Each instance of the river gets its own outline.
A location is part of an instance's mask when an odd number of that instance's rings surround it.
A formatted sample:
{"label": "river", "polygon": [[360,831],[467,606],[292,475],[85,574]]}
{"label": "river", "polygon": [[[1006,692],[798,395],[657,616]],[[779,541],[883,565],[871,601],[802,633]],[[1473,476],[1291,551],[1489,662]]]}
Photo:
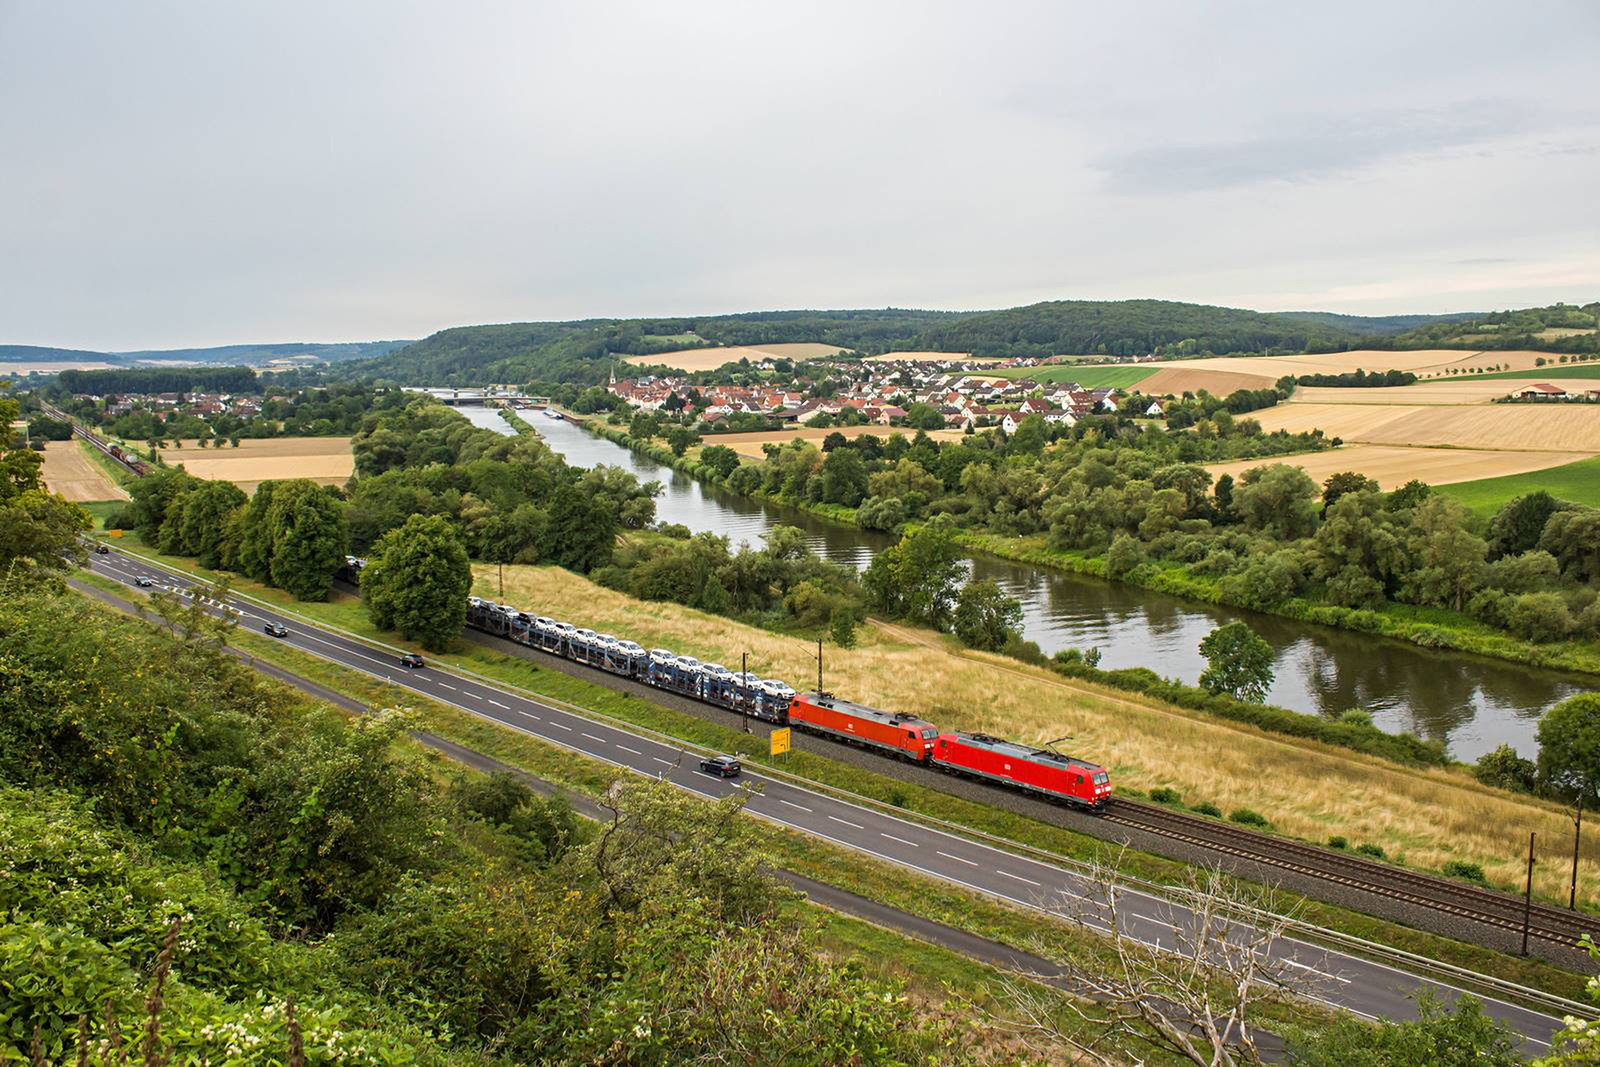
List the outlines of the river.
{"label": "river", "polygon": [[[1268,702],[1293,709],[1333,716],[1352,706],[1367,710],[1382,729],[1444,740],[1455,757],[1469,761],[1505,742],[1530,758],[1535,754],[1537,721],[1546,708],[1570,694],[1594,687],[1585,678],[1467,654],[1429,651],[1406,643],[1190,601],[1135,587],[982,556],[971,563],[976,574],[994,579],[1024,606],[1024,634],[1049,654],[1066,647],[1100,648],[1103,668],[1142,666],[1193,684],[1205,666],[1197,645],[1217,625],[1243,618],[1275,649],[1275,679]],[[766,530],[779,522],[801,528],[814,550],[826,558],[861,568],[890,540],[884,535],[828,523],[809,513],[765,504],[709,486],[540,411],[522,412],[543,439],[574,466],[617,465],[663,487],[657,501],[657,519],[727,536],[733,542],[759,543]],[[507,433],[511,430],[495,409],[462,407],[457,409],[478,425]]]}

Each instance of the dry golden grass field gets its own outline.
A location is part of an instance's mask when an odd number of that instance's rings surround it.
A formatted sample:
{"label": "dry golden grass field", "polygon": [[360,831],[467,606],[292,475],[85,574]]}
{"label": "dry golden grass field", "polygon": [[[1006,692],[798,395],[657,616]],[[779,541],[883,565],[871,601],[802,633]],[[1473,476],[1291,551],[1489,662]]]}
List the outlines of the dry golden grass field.
{"label": "dry golden grass field", "polygon": [[1302,386],[1296,389],[1291,403],[1374,405],[1392,404],[1409,405],[1453,405],[1486,404],[1532,384],[1546,380],[1532,376],[1537,372],[1530,372],[1527,378],[1505,379],[1475,379],[1424,380],[1408,386],[1363,388],[1315,387]]}
{"label": "dry golden grass field", "polygon": [[[854,649],[830,649],[827,654],[827,688],[872,705],[922,714],[946,729],[978,729],[1037,743],[1070,735],[1073,749],[1106,764],[1123,787],[1174,787],[1190,802],[1211,801],[1226,811],[1245,806],[1265,814],[1279,830],[1317,842],[1339,833],[1356,843],[1373,842],[1414,865],[1436,869],[1452,858],[1481,863],[1493,882],[1520,885],[1522,862],[1517,855],[1531,829],[1550,842],[1571,842],[1570,818],[1550,805],[1486,789],[1461,771],[1407,769],[1337,748],[1281,737],[1058,676],[995,656],[961,651],[949,638],[927,632],[869,625]],[[557,568],[506,566],[506,600],[514,606],[715,662],[736,663],[748,651],[752,671],[805,686],[816,675],[812,644],[672,604],[636,601]],[[1600,834],[1586,838],[1579,884],[1586,900],[1600,900]],[[1564,899],[1568,866],[1550,862],[1535,869],[1541,891]],[[493,597],[495,570],[479,564],[475,592]]]}
{"label": "dry golden grass field", "polygon": [[103,362],[43,361],[0,361],[0,379],[16,375],[24,375],[36,372],[41,373],[55,373],[66,369],[87,370],[113,369],[113,365]]}
{"label": "dry golden grass field", "polygon": [[1267,430],[1307,431],[1317,429],[1350,443],[1433,446],[1502,450],[1600,452],[1600,415],[1593,406],[1580,404],[1518,405],[1420,405],[1293,402],[1250,414]]}
{"label": "dry golden grass field", "polygon": [[1298,466],[1320,484],[1335,472],[1356,471],[1375,479],[1386,492],[1415,479],[1435,486],[1542,470],[1587,458],[1588,452],[1504,451],[1357,444],[1319,453],[1226,462],[1205,465],[1213,475],[1230,474],[1236,478],[1247,469],[1279,463]]}
{"label": "dry golden grass field", "polygon": [[690,349],[652,355],[630,356],[624,361],[636,365],[665,365],[684,371],[713,370],[746,357],[753,363],[768,359],[786,358],[793,360],[815,359],[838,354],[844,350],[837,346],[819,343],[776,343],[756,346],[733,346]]}
{"label": "dry golden grass field", "polygon": [[264,480],[307,478],[323,484],[342,484],[354,471],[349,437],[242,439],[240,447],[200,448],[192,444],[162,452],[162,459],[169,466],[183,465],[188,473],[204,479],[232,481],[249,494]]}
{"label": "dry golden grass field", "polygon": [[[886,439],[893,434],[900,434],[909,438],[914,436],[917,431],[885,426],[856,426],[852,427],[821,428],[803,427],[788,430],[762,431],[707,435],[701,439],[704,446],[718,444],[725,445],[742,455],[759,459],[764,456],[763,445],[769,443],[787,443],[796,439],[817,442],[836,432],[850,439],[862,436],[875,435]],[[954,440],[964,436],[960,430],[937,430],[928,432],[934,440]]]}
{"label": "dry golden grass field", "polygon": [[46,444],[42,472],[43,481],[50,490],[73,502],[82,502],[129,499],[129,495],[85,454],[77,439],[63,441],[51,441]]}
{"label": "dry golden grass field", "polygon": [[[1216,394],[1241,388],[1264,388],[1286,375],[1335,374],[1363,370],[1370,372],[1395,369],[1415,373],[1421,378],[1442,377],[1481,367],[1498,366],[1505,370],[1528,370],[1536,374],[1536,359],[1551,359],[1550,354],[1527,351],[1474,351],[1451,349],[1398,351],[1356,350],[1341,353],[1258,357],[1232,356],[1149,364],[1157,373],[1139,383],[1140,390],[1153,396],[1204,388]],[[1222,373],[1241,377],[1221,377]]]}

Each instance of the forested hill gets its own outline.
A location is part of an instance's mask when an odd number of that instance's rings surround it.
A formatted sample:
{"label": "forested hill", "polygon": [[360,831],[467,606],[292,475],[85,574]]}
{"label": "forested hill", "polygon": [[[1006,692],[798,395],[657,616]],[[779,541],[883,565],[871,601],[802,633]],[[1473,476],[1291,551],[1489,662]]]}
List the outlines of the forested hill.
{"label": "forested hill", "polygon": [[1380,337],[1392,336],[1434,325],[1464,322],[1482,316],[1481,312],[1466,312],[1437,315],[1413,314],[1382,316],[1363,316],[1324,312],[1276,312],[1278,317]]}
{"label": "forested hill", "polygon": [[1396,346],[1418,348],[1441,347],[1483,349],[1530,349],[1559,352],[1600,352],[1600,301],[1581,306],[1558,304],[1552,306],[1493,312],[1425,324],[1401,334],[1393,340]]}
{"label": "forested hill", "polygon": [[918,340],[920,348],[994,356],[1046,356],[1058,354],[1157,355],[1170,358],[1207,354],[1300,352],[1307,349],[1332,350],[1358,345],[1364,338],[1356,331],[1271,313],[1158,300],[1054,301],[1005,310],[970,315],[925,331]]}
{"label": "forested hill", "polygon": [[960,317],[961,313],[894,309],[777,311],[666,319],[599,319],[458,327],[445,330],[388,355],[351,367],[349,372],[415,384],[451,385],[506,381],[599,382],[609,371],[612,355],[645,355],[701,346],[818,342],[871,353],[908,347],[927,328]]}

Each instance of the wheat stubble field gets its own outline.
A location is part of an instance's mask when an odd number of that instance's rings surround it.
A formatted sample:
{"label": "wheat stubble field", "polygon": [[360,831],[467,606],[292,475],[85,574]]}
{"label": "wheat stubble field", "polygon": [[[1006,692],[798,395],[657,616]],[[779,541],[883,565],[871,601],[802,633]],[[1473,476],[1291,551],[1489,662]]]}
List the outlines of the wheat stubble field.
{"label": "wheat stubble field", "polygon": [[77,439],[63,441],[50,441],[45,446],[42,476],[47,488],[72,502],[85,502],[129,499],[129,494],[112,480],[103,470],[86,455]]}
{"label": "wheat stubble field", "polygon": [[[1334,833],[1377,845],[1415,865],[1436,868],[1452,858],[1481,863],[1493,882],[1510,885],[1519,877],[1518,843],[1531,828],[1553,840],[1570,839],[1570,819],[1550,806],[1484,788],[1463,772],[1409,769],[1332,747],[1289,739],[1058,676],[999,657],[961,651],[944,636],[922,632],[913,639],[869,625],[854,649],[828,649],[828,688],[874,706],[923,714],[944,729],[983,730],[1037,743],[1070,735],[1076,751],[1105,763],[1123,786],[1176,788],[1189,802],[1209,801],[1226,810],[1247,806],[1266,815],[1280,831],[1321,842]],[[714,662],[738,664],[741,651],[749,653],[752,671],[803,685],[815,677],[814,644],[673,604],[637,601],[558,568],[506,566],[506,601],[514,606]],[[1585,849],[1579,890],[1600,901],[1600,840],[1599,834]],[[1536,870],[1536,883],[1551,897],[1564,894],[1566,871],[1551,863]],[[478,565],[476,592],[493,596],[497,588],[493,567]]]}
{"label": "wheat stubble field", "polygon": [[290,438],[244,439],[239,447],[201,448],[192,444],[160,452],[163,462],[169,466],[182,465],[187,472],[199,478],[231,481],[249,494],[264,480],[307,478],[323,484],[342,484],[354,471],[349,437],[303,437]]}
{"label": "wheat stubble field", "polygon": [[770,359],[807,360],[835,355],[845,350],[837,346],[820,343],[798,342],[745,346],[708,347],[682,350],[651,355],[629,356],[624,362],[636,365],[663,365],[687,372],[717,369],[727,363],[736,362],[743,358],[755,363]]}

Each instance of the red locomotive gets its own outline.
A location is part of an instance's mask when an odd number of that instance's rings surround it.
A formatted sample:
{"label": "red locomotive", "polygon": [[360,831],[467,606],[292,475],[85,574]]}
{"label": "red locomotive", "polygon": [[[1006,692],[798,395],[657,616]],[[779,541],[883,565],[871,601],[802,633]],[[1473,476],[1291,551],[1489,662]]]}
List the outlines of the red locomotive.
{"label": "red locomotive", "polygon": [[932,764],[950,772],[987,779],[1066,801],[1094,811],[1102,810],[1110,802],[1112,790],[1106,770],[1099,765],[1048,750],[1035,748],[983,734],[956,733],[939,734],[931,754]]}
{"label": "red locomotive", "polygon": [[861,744],[868,747],[890,752],[902,758],[918,762],[927,762],[939,732],[935,725],[910,715],[887,712],[818,692],[796,694],[789,708],[789,722],[800,729]]}

